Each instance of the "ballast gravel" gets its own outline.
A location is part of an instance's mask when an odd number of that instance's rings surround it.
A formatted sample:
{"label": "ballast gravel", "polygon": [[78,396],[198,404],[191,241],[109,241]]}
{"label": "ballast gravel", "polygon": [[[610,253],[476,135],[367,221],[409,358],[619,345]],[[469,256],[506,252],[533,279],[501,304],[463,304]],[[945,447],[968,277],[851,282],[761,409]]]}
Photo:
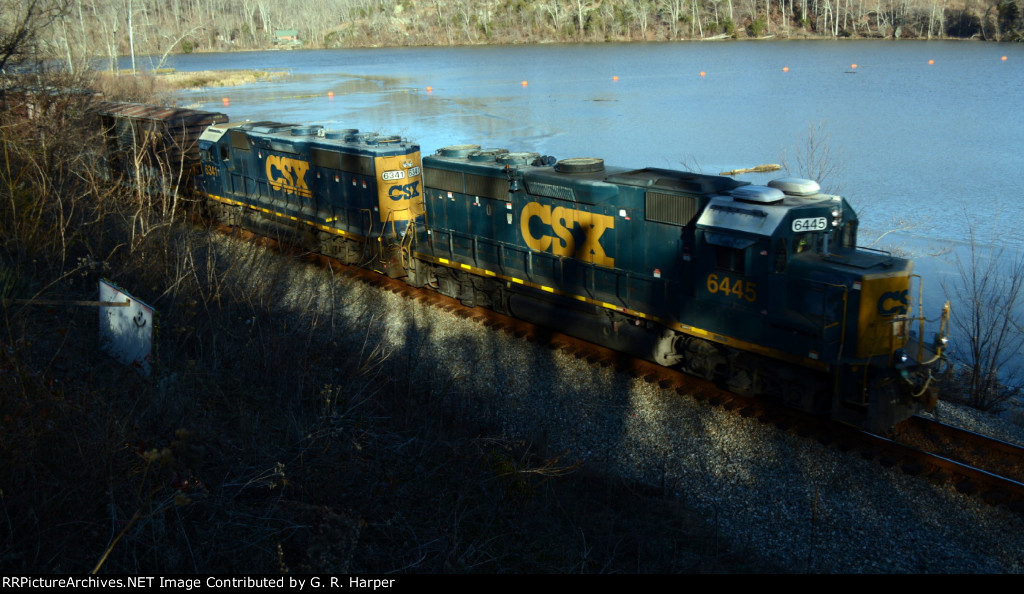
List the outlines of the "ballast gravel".
{"label": "ballast gravel", "polygon": [[[543,439],[549,452],[566,452],[564,459],[580,461],[608,473],[662,488],[688,507],[700,511],[734,550],[751,552],[781,570],[803,573],[1015,573],[1024,571],[1024,517],[960,493],[951,486],[908,475],[851,452],[844,452],[657,386],[528,341],[374,287],[348,282],[338,291],[338,278],[322,271],[307,269],[290,286],[288,300],[307,312],[311,304],[336,316],[372,316],[367,332],[383,348],[396,373],[410,373],[413,380],[459,412],[486,420],[512,438]],[[944,403],[939,411],[942,420],[1009,441],[1024,443],[1024,426]]]}

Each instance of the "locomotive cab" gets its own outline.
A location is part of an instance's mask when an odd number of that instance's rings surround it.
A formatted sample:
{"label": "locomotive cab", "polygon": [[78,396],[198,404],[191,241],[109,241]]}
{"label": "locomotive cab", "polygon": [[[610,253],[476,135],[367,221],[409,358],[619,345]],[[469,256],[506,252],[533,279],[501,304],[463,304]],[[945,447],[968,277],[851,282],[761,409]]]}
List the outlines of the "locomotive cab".
{"label": "locomotive cab", "polygon": [[843,198],[819,193],[818,183],[790,178],[772,181],[766,186],[746,186],[713,199],[696,225],[708,254],[698,272],[706,285],[696,294],[697,300],[716,304],[717,327],[769,349],[803,358],[802,366],[828,371],[833,385],[822,384],[816,389],[833,393],[831,399],[820,397],[802,407],[829,413],[835,418],[874,428],[887,427],[932,403],[935,395],[929,390],[930,372],[921,359],[938,357],[942,353],[919,350],[916,360],[908,354],[911,326],[913,317],[912,262],[881,251],[856,247],[857,216]]}

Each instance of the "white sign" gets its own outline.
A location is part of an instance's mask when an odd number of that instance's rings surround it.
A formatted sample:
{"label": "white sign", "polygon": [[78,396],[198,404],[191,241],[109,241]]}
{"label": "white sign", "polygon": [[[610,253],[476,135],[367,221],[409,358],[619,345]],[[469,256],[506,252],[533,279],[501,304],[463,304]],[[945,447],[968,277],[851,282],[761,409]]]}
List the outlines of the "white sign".
{"label": "white sign", "polygon": [[153,351],[154,325],[155,312],[153,308],[141,302],[108,281],[99,280],[99,302],[130,302],[127,307],[100,306],[99,311],[100,347],[125,365],[136,368],[142,375],[149,376],[152,370],[154,356]]}
{"label": "white sign", "polygon": [[403,179],[405,176],[405,172],[401,170],[391,170],[382,172],[382,179],[385,181],[391,181]]}
{"label": "white sign", "polygon": [[792,231],[794,232],[825,231],[828,227],[828,223],[826,217],[816,217],[812,218],[804,218],[792,220]]}

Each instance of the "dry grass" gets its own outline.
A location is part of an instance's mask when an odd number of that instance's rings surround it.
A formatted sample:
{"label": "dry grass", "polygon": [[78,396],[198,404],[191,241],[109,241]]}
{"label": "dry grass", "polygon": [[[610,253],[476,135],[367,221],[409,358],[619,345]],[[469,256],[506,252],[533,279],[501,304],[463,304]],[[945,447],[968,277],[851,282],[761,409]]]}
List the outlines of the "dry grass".
{"label": "dry grass", "polygon": [[169,70],[158,73],[142,73],[132,76],[130,72],[117,73],[103,72],[97,74],[97,85],[107,99],[144,102],[149,101],[167,101],[175,90],[234,86],[282,79],[290,74],[285,71],[232,70],[181,72]]}
{"label": "dry grass", "polygon": [[290,75],[287,71],[233,70],[219,70],[217,71],[178,72],[173,72],[157,75],[157,79],[166,83],[170,86],[177,89],[194,89],[208,87],[225,87],[277,80]]}

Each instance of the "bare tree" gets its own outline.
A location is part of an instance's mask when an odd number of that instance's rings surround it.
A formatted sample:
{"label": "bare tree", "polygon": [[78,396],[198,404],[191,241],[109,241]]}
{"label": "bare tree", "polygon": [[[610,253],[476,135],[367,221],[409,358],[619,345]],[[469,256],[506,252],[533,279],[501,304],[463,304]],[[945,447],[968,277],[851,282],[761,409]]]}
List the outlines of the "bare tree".
{"label": "bare tree", "polygon": [[590,13],[601,5],[601,0],[597,0],[596,2],[586,2],[583,0],[575,0],[577,16],[577,34],[582,39],[587,17]]}
{"label": "bare tree", "polygon": [[[170,41],[188,36],[191,46],[201,50],[233,48],[248,49],[263,47],[274,29],[298,29],[309,47],[394,43],[400,33],[404,42],[431,44],[471,43],[484,38],[492,42],[595,40],[611,38],[701,38],[705,35],[746,29],[755,36],[789,32],[793,26],[821,36],[944,37],[947,32],[958,37],[1020,38],[1022,0],[966,0],[957,4],[935,0],[725,0],[473,0],[33,0],[0,0],[0,68],[9,56],[10,41],[20,44],[27,30],[19,25],[27,18],[36,31],[47,17],[57,21],[38,42],[51,52],[60,52],[69,64],[83,57],[129,55],[161,55]],[[185,30],[198,27],[204,34],[186,34]]]}
{"label": "bare tree", "polygon": [[662,5],[668,14],[668,18],[670,22],[671,40],[678,39],[678,33],[679,23],[685,9],[685,2],[682,0],[662,0]]}
{"label": "bare tree", "polygon": [[645,0],[635,0],[637,1],[626,3],[626,9],[631,19],[640,29],[640,38],[647,41],[647,33],[651,16],[651,4]]}
{"label": "bare tree", "polygon": [[4,71],[7,67],[20,63],[31,56],[36,48],[40,33],[67,12],[68,0],[1,0],[0,5],[0,71]]}
{"label": "bare tree", "polygon": [[171,41],[170,41],[154,69],[161,69],[163,66],[172,50],[187,37],[195,33],[202,27],[196,26],[181,34]]}
{"label": "bare tree", "polygon": [[843,156],[834,152],[831,146],[830,136],[827,131],[825,121],[809,123],[806,138],[797,147],[791,160],[788,154],[784,151],[780,158],[783,169],[793,175],[815,180],[819,183],[824,190],[831,193],[840,193],[840,179],[842,172],[844,160]]}
{"label": "bare tree", "polygon": [[973,222],[969,224],[969,241],[966,254],[956,257],[957,275],[951,286],[944,286],[948,296],[954,301],[953,327],[956,331],[953,342],[965,341],[965,347],[952,350],[959,363],[956,376],[961,399],[971,406],[987,411],[1021,393],[1021,362],[1012,360],[1020,355],[1024,342],[1024,253],[1018,252],[1010,254],[1002,247],[986,248],[978,245]]}
{"label": "bare tree", "polygon": [[561,32],[563,28],[563,22],[566,16],[559,0],[547,0],[541,4],[541,8],[548,13],[551,19],[552,26],[556,33]]}

